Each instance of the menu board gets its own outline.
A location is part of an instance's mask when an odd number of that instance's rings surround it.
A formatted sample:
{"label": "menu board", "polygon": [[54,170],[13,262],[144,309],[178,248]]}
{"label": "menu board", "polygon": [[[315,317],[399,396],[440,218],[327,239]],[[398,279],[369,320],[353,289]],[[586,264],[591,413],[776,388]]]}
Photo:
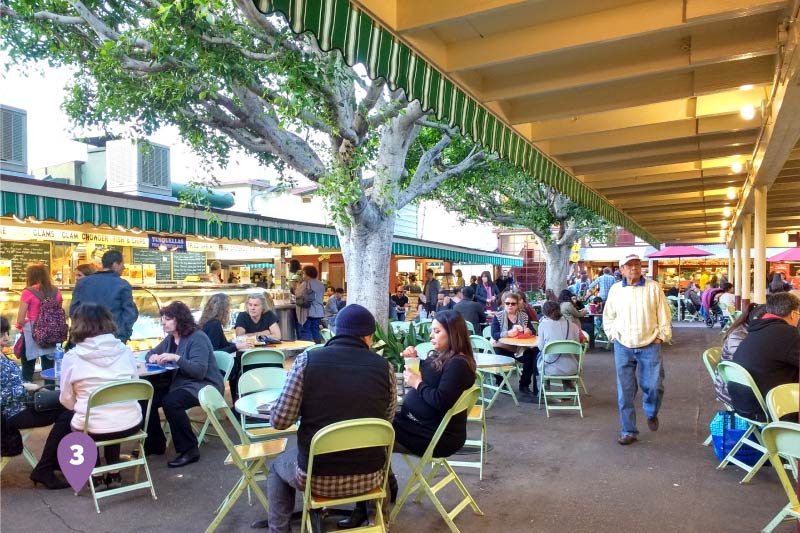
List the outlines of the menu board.
{"label": "menu board", "polygon": [[198,275],[206,273],[206,254],[194,252],[174,252],[173,257],[173,278],[177,281],[182,281],[187,275]]}
{"label": "menu board", "polygon": [[51,262],[51,243],[29,242],[21,242],[3,241],[0,245],[0,259],[6,259],[11,261],[11,271],[13,283],[20,283],[24,284],[26,281],[26,269],[28,264],[34,262],[40,262],[49,267]]}
{"label": "menu board", "polygon": [[156,279],[160,281],[168,281],[172,279],[172,264],[170,252],[161,252],[156,250],[133,248],[132,253],[133,263],[140,264],[145,263],[155,265],[156,273]]}

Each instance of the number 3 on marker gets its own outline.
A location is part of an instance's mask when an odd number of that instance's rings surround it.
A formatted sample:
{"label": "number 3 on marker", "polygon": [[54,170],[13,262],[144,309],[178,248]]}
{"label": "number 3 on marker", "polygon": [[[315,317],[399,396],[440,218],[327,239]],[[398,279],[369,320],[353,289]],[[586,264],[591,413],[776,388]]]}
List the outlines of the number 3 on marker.
{"label": "number 3 on marker", "polygon": [[80,445],[76,444],[71,446],[70,445],[70,449],[73,453],[73,457],[69,461],[70,464],[76,466],[84,464],[84,448]]}

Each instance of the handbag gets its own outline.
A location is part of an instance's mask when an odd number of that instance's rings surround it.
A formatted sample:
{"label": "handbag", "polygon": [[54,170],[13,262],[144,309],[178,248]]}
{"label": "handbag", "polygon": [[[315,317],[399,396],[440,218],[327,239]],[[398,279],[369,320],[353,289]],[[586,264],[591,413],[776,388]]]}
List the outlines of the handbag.
{"label": "handbag", "polygon": [[36,412],[52,411],[53,410],[62,409],[63,407],[59,400],[60,392],[56,390],[40,389],[33,394],[33,405]]}
{"label": "handbag", "polygon": [[20,334],[17,339],[13,347],[13,352],[18,359],[21,360],[25,357],[25,338],[24,334]]}

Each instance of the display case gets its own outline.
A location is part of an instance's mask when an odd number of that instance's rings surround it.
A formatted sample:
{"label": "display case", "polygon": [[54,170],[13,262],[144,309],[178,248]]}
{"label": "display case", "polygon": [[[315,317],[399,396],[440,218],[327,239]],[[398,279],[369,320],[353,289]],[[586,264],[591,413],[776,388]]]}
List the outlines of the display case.
{"label": "display case", "polygon": [[[174,301],[181,301],[189,307],[195,319],[199,320],[208,299],[217,292],[223,292],[231,298],[231,310],[229,322],[223,327],[231,332],[238,313],[244,311],[248,295],[257,292],[265,295],[269,309],[273,309],[272,299],[265,289],[251,286],[234,286],[224,287],[209,285],[166,285],[149,287],[132,286],[132,295],[139,312],[138,320],[134,323],[130,344],[132,349],[137,350],[150,349],[162,340],[164,335],[160,320],[160,308]],[[15,323],[18,311],[21,290],[0,290],[0,315],[6,317],[12,325]],[[72,287],[61,287],[65,310],[68,310],[72,299]]]}

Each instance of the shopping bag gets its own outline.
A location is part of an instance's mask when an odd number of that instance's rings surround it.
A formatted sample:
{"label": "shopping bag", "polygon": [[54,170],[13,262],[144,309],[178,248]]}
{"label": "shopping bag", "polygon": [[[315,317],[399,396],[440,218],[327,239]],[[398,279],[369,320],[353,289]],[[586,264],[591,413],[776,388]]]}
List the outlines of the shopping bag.
{"label": "shopping bag", "polygon": [[[749,423],[745,420],[731,412],[722,410],[717,412],[710,424],[710,430],[715,454],[721,462],[736,444],[749,427]],[[751,466],[756,465],[762,454],[757,450],[748,446],[742,446],[734,457],[740,461]],[[753,434],[749,438],[755,443],[759,443]]]}

